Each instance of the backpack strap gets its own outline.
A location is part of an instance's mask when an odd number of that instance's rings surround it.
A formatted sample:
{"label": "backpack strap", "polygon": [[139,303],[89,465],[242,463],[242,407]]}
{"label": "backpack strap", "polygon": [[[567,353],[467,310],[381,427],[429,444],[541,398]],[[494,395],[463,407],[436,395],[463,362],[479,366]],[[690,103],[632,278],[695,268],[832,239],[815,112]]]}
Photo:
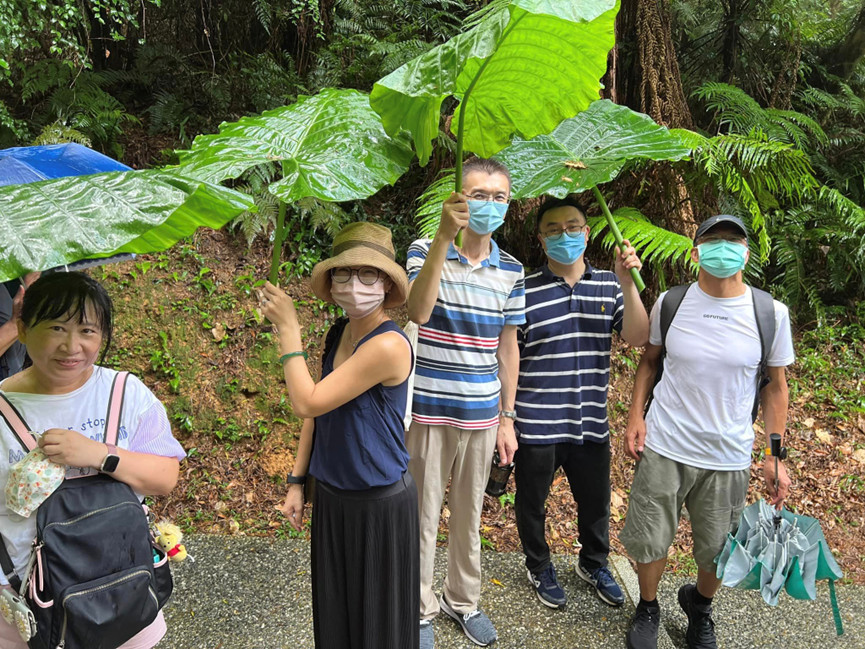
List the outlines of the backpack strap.
{"label": "backpack strap", "polygon": [[117,373],[112,383],[111,392],[109,400],[104,431],[104,443],[116,446],[119,432],[124,399],[125,389],[129,375],[129,372],[122,371]]}
{"label": "backpack strap", "polygon": [[9,584],[17,593],[20,592],[22,582],[15,571],[14,565],[6,547],[5,541],[0,535],[0,566]]}
{"label": "backpack strap", "polygon": [[14,406],[2,392],[0,392],[0,415],[25,451],[30,452],[38,446],[37,440],[30,431],[28,426],[22,416]]}
{"label": "backpack strap", "polygon": [[[21,415],[2,392],[0,392],[0,415],[23,448],[28,452],[37,446],[36,438],[30,433],[29,428]],[[10,585],[17,593],[21,587],[21,580],[15,571],[14,565],[6,547],[5,540],[0,536],[0,567]]]}
{"label": "backpack strap", "polygon": [[751,287],[752,297],[757,327],[761,345],[761,356],[755,397],[752,412],[752,421],[756,421],[760,403],[760,395],[762,391],[771,381],[768,372],[768,359],[774,343],[775,333],[775,316],[774,299],[770,294],[763,290]]}
{"label": "backpack strap", "polygon": [[647,413],[653,399],[654,388],[658,385],[662,377],[664,368],[664,363],[666,355],[666,337],[674,317],[678,310],[685,296],[692,284],[686,284],[673,287],[667,291],[661,304],[660,321],[661,345],[661,353],[652,390],[649,396],[645,407],[644,414]]}

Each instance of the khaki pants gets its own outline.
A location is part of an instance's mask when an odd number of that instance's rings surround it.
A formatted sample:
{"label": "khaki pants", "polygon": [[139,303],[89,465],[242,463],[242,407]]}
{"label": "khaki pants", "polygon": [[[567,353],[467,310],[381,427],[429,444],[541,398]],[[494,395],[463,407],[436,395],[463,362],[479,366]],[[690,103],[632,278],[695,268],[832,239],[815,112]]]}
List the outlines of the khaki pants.
{"label": "khaki pants", "polygon": [[439,602],[433,590],[434,561],[439,522],[444,494],[450,477],[449,510],[448,564],[443,593],[449,604],[457,613],[464,614],[477,609],[481,590],[480,541],[479,529],[484,492],[490,471],[493,452],[496,444],[497,427],[478,430],[469,430],[446,426],[428,426],[413,422],[406,436],[406,444],[410,457],[409,468],[418,490],[420,529],[420,582],[421,592],[420,619],[432,619],[439,611]]}

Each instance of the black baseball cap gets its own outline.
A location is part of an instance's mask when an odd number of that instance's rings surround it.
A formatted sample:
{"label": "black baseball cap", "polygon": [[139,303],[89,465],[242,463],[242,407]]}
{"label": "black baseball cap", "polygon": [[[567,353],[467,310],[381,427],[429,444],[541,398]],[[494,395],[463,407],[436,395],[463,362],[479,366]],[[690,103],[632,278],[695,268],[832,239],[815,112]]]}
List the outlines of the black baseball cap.
{"label": "black baseball cap", "polygon": [[710,229],[720,224],[729,224],[734,226],[739,229],[745,238],[748,239],[748,232],[746,227],[742,220],[734,215],[714,215],[702,222],[699,226],[694,237],[694,242],[696,246],[697,240],[707,233]]}

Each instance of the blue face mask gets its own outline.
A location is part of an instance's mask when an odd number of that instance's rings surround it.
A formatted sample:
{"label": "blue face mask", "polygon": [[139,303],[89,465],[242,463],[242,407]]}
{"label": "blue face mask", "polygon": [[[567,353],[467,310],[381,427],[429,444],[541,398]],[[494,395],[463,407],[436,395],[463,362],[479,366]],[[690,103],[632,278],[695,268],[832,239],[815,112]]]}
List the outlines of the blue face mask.
{"label": "blue face mask", "polygon": [[704,243],[697,246],[699,254],[699,265],[711,275],[718,278],[727,278],[734,275],[745,267],[748,248],[744,244],[721,240]]}
{"label": "blue face mask", "polygon": [[492,233],[503,224],[505,215],[509,204],[492,201],[468,200],[467,202],[470,214],[468,227],[476,233],[480,235],[484,235]]}
{"label": "blue face mask", "polygon": [[586,237],[584,232],[581,231],[573,235],[566,232],[556,235],[545,237],[546,249],[547,255],[556,262],[567,265],[573,264],[584,252],[586,248]]}

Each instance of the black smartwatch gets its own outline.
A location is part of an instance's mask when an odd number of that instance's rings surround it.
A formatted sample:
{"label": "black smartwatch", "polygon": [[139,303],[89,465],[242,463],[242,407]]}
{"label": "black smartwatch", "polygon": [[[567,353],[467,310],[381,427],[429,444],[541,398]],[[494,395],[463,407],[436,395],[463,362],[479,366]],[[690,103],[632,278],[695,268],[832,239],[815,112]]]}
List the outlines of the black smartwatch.
{"label": "black smartwatch", "polygon": [[306,481],[306,476],[295,476],[290,473],[286,477],[286,482],[290,484],[295,484],[304,485]]}
{"label": "black smartwatch", "polygon": [[105,443],[108,448],[108,452],[106,456],[103,460],[99,470],[103,473],[113,474],[116,470],[118,466],[120,458],[117,454],[117,449],[115,445]]}

